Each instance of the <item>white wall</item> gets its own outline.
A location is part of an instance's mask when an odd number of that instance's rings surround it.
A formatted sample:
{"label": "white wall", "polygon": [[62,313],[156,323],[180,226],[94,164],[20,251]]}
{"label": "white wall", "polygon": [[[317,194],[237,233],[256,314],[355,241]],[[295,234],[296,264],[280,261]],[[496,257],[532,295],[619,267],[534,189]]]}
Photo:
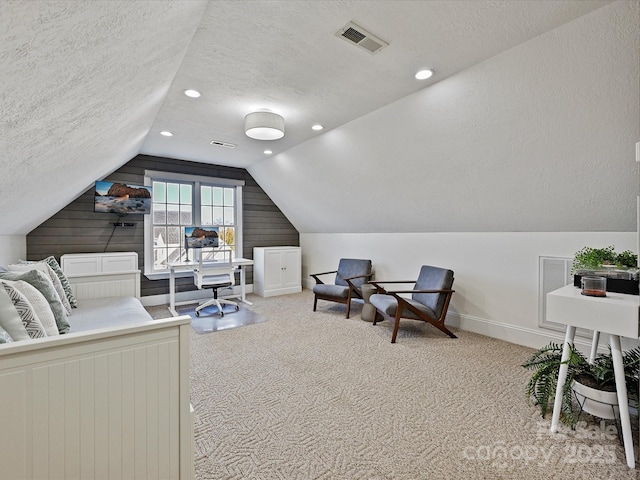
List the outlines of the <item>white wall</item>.
{"label": "white wall", "polygon": [[5,266],[15,262],[20,259],[26,259],[26,235],[13,235],[11,236],[0,236],[0,266]]}
{"label": "white wall", "polygon": [[455,275],[454,292],[449,312],[448,322],[468,330],[535,348],[541,347],[551,340],[561,341],[564,337],[562,332],[538,327],[538,268],[539,256],[571,257],[584,246],[601,247],[614,245],[617,251],[637,249],[637,235],[633,233],[605,233],[565,232],[561,233],[522,232],[518,233],[425,233],[401,234],[301,234],[304,287],[311,288],[314,282],[308,274],[333,270],[337,267],[339,258],[370,258],[373,262],[376,280],[404,280],[417,278],[420,266],[426,264],[452,269]]}
{"label": "white wall", "polygon": [[562,332],[538,328],[538,264],[540,256],[570,257],[583,246],[637,250],[636,213],[638,178],[634,149],[640,137],[640,55],[639,2],[617,1],[501,54],[253,167],[250,172],[301,233],[304,276],[316,272],[332,270],[340,257],[372,258],[378,278],[416,278],[420,265],[429,264],[454,269],[456,280],[450,320],[463,328],[536,348],[563,337]]}
{"label": "white wall", "polygon": [[638,26],[640,3],[621,1],[608,5],[422,90],[249,168],[250,173],[300,232],[368,232],[633,231],[636,225],[637,166],[634,161],[634,145],[640,138],[640,30]]}

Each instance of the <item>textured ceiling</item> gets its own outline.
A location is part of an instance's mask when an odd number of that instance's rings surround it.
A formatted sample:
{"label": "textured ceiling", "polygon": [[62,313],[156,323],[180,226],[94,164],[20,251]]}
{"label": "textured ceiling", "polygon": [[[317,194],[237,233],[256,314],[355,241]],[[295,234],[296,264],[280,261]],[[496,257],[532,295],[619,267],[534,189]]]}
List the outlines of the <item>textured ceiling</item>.
{"label": "textured ceiling", "polygon": [[[250,168],[265,158],[262,152],[267,144],[276,155],[444,79],[609,3],[595,0],[461,1],[257,1],[155,1],[16,1],[0,1],[0,73],[2,106],[0,113],[0,206],[5,213],[0,219],[0,234],[25,234],[59,210],[89,186],[140,153]],[[270,108],[286,117],[286,133],[282,140],[261,142],[247,138],[243,132],[243,117],[258,108]],[[333,35],[350,20],[355,22],[390,43],[383,51],[371,56]],[[432,79],[420,82],[412,78],[417,68],[430,67],[437,72]],[[204,94],[198,100],[183,96],[182,90],[195,87]],[[211,139],[238,144],[234,150],[209,145]],[[326,126],[325,132],[315,133],[309,127],[316,121]],[[160,130],[171,130],[173,138],[159,136]]]}
{"label": "textured ceiling", "polygon": [[[567,22],[607,3],[587,0],[567,1],[488,1],[470,0],[416,1],[394,0],[358,1],[288,0],[242,1],[210,1],[156,121],[143,144],[141,153],[174,157],[246,168],[265,158],[263,151],[268,147],[276,155],[292,147],[439,81]],[[286,133],[282,140],[263,142],[245,137],[243,126],[244,115],[261,108],[268,108],[284,116]],[[350,20],[389,43],[388,47],[372,55],[336,37],[335,33]],[[412,76],[421,68],[431,68],[437,73],[430,80],[418,81]],[[187,98],[182,92],[190,87],[203,92],[200,99]],[[209,144],[213,140],[237,144],[234,150]],[[319,134],[309,128],[316,123],[324,124],[325,130]],[[164,129],[175,133],[170,139],[158,134]]]}

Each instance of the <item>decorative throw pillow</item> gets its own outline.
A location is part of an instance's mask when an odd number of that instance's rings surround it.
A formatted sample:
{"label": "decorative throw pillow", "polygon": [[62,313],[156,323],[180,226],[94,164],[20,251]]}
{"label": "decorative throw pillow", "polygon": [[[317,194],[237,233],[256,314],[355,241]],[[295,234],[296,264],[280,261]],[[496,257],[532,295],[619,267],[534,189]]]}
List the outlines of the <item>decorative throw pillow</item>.
{"label": "decorative throw pillow", "polygon": [[[77,300],[73,293],[73,288],[72,290],[71,284],[57,261],[53,255],[41,260],[49,264],[61,282],[63,289],[71,307],[76,308],[78,307]],[[20,260],[19,263],[38,263],[22,260]]]}
{"label": "decorative throw pillow", "polygon": [[25,340],[29,340],[29,336],[16,309],[4,288],[0,288],[0,327],[8,333],[12,340],[16,341]]}
{"label": "decorative throw pillow", "polygon": [[40,320],[48,336],[52,336],[59,335],[59,333],[55,318],[50,306],[43,294],[36,288],[27,282],[21,280],[15,281],[1,280],[13,286],[23,294],[32,306],[37,316]]}
{"label": "decorative throw pillow", "polygon": [[36,315],[31,305],[25,297],[13,286],[3,282],[2,284],[4,287],[15,307],[30,338],[45,338],[47,335],[42,324]]}
{"label": "decorative throw pillow", "polygon": [[74,296],[71,284],[57,261],[54,256],[48,256],[45,260],[52,268],[60,280],[66,295],[72,308],[77,308],[78,305],[76,297]]}
{"label": "decorative throw pillow", "polygon": [[61,281],[48,263],[44,261],[38,262],[25,264],[21,263],[8,265],[9,271],[26,271],[34,269],[42,271],[48,276],[57,292],[60,299],[65,308],[67,315],[71,314],[71,307],[63,288]]}
{"label": "decorative throw pillow", "polygon": [[0,273],[0,279],[12,280],[16,281],[21,280],[25,281],[39,290],[43,295],[49,304],[55,318],[59,333],[68,333],[70,327],[67,318],[66,311],[48,275],[38,270],[31,270],[26,272],[8,272]]}
{"label": "decorative throw pillow", "polygon": [[0,344],[7,343],[12,343],[13,341],[10,335],[1,327],[0,328]]}

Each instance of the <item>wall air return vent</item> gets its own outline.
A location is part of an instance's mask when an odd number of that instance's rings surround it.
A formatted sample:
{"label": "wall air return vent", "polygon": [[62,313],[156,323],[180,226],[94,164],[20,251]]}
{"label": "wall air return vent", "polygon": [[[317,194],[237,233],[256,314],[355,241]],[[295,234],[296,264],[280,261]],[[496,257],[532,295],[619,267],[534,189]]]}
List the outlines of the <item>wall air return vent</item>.
{"label": "wall air return vent", "polygon": [[359,47],[371,54],[377,53],[389,44],[352,22],[349,23],[336,32],[336,36],[343,39],[348,42]]}
{"label": "wall air return vent", "polygon": [[232,149],[236,147],[236,145],[231,143],[224,142],[213,140],[210,143],[211,145],[224,147],[227,148],[232,148]]}

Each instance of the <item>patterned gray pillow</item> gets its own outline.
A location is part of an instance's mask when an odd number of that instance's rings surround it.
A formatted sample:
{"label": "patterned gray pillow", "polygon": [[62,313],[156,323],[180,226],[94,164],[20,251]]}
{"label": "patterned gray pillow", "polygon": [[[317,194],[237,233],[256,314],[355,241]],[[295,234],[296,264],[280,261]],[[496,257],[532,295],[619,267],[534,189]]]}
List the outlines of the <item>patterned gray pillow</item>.
{"label": "patterned gray pillow", "polygon": [[3,282],[2,284],[14,305],[30,338],[42,338],[47,336],[47,335],[42,324],[36,315],[31,305],[25,297],[15,288],[13,286]]}
{"label": "patterned gray pillow", "polygon": [[43,260],[49,264],[60,280],[64,289],[67,298],[72,308],[78,308],[77,300],[73,294],[71,285],[68,279],[57,261],[54,256],[50,256]]}
{"label": "patterned gray pillow", "polygon": [[[64,290],[65,296],[69,303],[71,308],[77,308],[78,304],[76,299],[73,293],[71,285],[68,279],[57,261],[54,256],[50,256],[40,261],[46,262],[53,270],[60,281]],[[35,263],[39,263],[39,261],[36,262],[32,261],[20,260],[19,263],[26,264]]]}
{"label": "patterned gray pillow", "polygon": [[23,272],[31,270],[37,270],[41,271],[49,278],[57,293],[59,298],[65,309],[67,315],[70,315],[71,311],[71,307],[65,293],[61,282],[52,268],[47,262],[43,261],[39,262],[11,264],[7,266],[10,272],[14,271],[19,272]]}
{"label": "patterned gray pillow", "polygon": [[29,340],[29,336],[14,305],[8,294],[4,288],[0,287],[0,327],[7,332],[13,341]]}
{"label": "patterned gray pillow", "polygon": [[[67,313],[48,275],[38,270],[31,270],[26,272],[10,272],[0,273],[0,279],[12,280],[14,281],[23,280],[37,288],[44,296],[49,304],[53,313],[58,327],[59,333],[68,333],[70,327],[67,318]],[[11,331],[9,332],[14,340],[16,340]]]}
{"label": "patterned gray pillow", "polygon": [[5,280],[0,280],[7,283],[17,289],[29,302],[43,326],[47,336],[54,336],[59,335],[59,333],[55,318],[50,306],[46,299],[40,291],[32,285],[22,280],[15,281]]}

